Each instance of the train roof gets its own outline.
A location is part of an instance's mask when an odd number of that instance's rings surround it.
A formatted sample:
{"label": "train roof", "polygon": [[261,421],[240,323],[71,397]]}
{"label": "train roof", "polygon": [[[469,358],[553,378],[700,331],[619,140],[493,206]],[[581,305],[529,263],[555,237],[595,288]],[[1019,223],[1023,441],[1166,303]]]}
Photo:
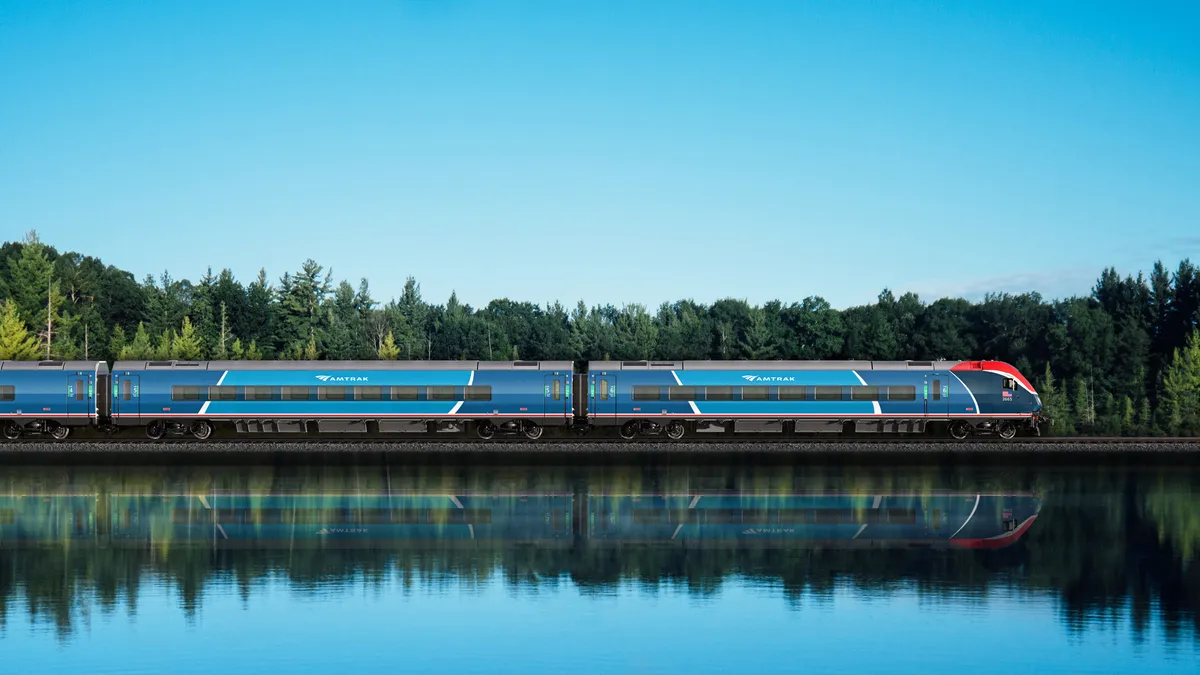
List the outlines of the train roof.
{"label": "train roof", "polygon": [[761,361],[739,360],[685,360],[681,361],[592,361],[588,363],[588,371],[653,370],[872,370],[916,370],[921,371],[948,370],[964,361],[882,361],[860,360],[783,360]]}
{"label": "train roof", "polygon": [[49,360],[35,361],[0,361],[0,370],[7,371],[94,371],[108,373],[107,363],[103,361],[84,361],[80,360],[66,361]]}
{"label": "train roof", "polygon": [[114,370],[131,371],[156,370],[247,370],[284,371],[307,370],[346,371],[380,370],[389,371],[418,370],[516,370],[571,371],[574,365],[569,361],[482,361],[470,360],[406,361],[381,360],[365,361],[173,361],[120,361],[114,364]]}

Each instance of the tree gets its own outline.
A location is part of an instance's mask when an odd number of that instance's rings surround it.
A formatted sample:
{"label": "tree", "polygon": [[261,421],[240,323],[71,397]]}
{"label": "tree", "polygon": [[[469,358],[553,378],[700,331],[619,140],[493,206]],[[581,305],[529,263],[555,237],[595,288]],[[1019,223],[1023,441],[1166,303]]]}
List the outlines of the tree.
{"label": "tree", "polygon": [[384,338],[381,346],[378,351],[378,357],[383,360],[396,360],[399,356],[399,348],[396,346],[392,332],[389,331]]}
{"label": "tree", "polygon": [[199,339],[189,318],[185,316],[182,323],[181,332],[174,339],[171,346],[172,358],[190,361],[202,358],[202,351]]}
{"label": "tree", "polygon": [[20,318],[18,306],[10,299],[6,299],[0,312],[0,360],[32,360],[38,357],[38,346],[36,340],[29,333],[24,323]]}
{"label": "tree", "polygon": [[1193,329],[1184,347],[1175,349],[1173,358],[1163,374],[1163,383],[1164,403],[1170,415],[1171,432],[1178,434],[1191,436],[1200,433],[1200,331]]}

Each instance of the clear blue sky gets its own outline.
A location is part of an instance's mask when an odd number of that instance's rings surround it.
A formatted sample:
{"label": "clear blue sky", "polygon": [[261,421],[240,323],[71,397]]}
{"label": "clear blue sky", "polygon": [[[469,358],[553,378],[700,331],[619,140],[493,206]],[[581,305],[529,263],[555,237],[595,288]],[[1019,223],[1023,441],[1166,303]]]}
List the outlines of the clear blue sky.
{"label": "clear blue sky", "polygon": [[198,278],[209,264],[250,280],[262,265],[274,280],[310,256],[352,282],[365,275],[380,299],[398,294],[407,275],[417,276],[428,299],[444,301],[452,289],[475,306],[495,297],[588,304],[739,297],[755,302],[822,294],[836,306],[871,302],[883,286],[935,296],[1038,289],[1051,296],[1085,292],[1105,264],[1129,273],[1200,252],[1200,2],[699,2],[544,2],[431,0],[424,2],[76,2],[0,0],[0,239],[17,239],[30,227],[61,249],[77,249],[134,272]]}

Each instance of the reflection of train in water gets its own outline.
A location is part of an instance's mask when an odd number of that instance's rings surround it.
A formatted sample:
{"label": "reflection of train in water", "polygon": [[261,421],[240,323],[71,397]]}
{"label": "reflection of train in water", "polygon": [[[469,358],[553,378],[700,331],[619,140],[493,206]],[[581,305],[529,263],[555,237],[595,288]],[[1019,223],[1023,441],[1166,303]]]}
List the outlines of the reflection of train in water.
{"label": "reflection of train in water", "polygon": [[852,494],[848,493],[773,495],[719,493],[675,495],[594,495],[589,498],[588,538],[591,542],[624,544],[673,542],[683,546],[747,546],[777,548],[807,546],[847,548],[956,546],[966,548],[1000,548],[1016,542],[1032,524],[1040,510],[1040,502],[1028,494],[987,494],[962,492],[895,494]]}
{"label": "reflection of train in water", "polygon": [[94,541],[121,547],[170,544],[252,549],[290,547],[353,548],[407,548],[529,544],[548,547],[669,545],[678,547],[835,548],[1001,548],[1015,543],[1028,530],[1040,511],[1041,501],[1029,492],[982,493],[970,492],[876,493],[833,492],[790,494],[719,491],[633,495],[570,489],[557,492],[483,492],[461,490],[441,492],[345,492],[197,493],[0,495],[0,545],[12,546]]}

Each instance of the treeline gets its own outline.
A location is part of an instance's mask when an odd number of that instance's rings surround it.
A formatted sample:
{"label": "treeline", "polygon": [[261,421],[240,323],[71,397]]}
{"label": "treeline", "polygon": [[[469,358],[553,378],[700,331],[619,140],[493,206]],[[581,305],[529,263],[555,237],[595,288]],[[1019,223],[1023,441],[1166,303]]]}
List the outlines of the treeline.
{"label": "treeline", "polygon": [[311,259],[273,283],[263,271],[246,285],[226,270],[193,281],[148,276],[139,283],[132,274],[76,252],[60,253],[30,232],[23,241],[0,245],[0,358],[185,359],[770,359],[996,359],[1012,363],[1038,385],[1057,434],[1134,435],[1200,435],[1200,271],[1185,259],[1173,273],[1157,262],[1149,276],[1122,277],[1113,269],[1103,270],[1089,296],[1047,301],[1037,293],[988,295],[981,303],[947,297],[927,304],[910,292],[897,298],[886,288],[875,303],[836,311],[820,295],[756,306],[732,298],[704,304],[688,300],[665,303],[653,310],[641,305],[545,305],[499,298],[479,309],[460,302],[454,294],[443,304],[426,301],[411,276],[397,299],[375,300],[365,278],[355,287]]}

